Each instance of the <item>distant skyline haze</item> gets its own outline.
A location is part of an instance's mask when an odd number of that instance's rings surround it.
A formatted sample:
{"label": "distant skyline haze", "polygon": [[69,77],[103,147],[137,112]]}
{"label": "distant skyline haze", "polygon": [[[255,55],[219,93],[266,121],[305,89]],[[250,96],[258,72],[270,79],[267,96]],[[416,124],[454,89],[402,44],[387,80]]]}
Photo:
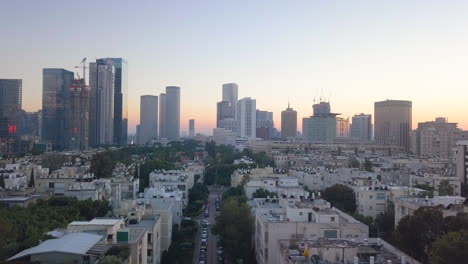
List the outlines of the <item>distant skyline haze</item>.
{"label": "distant skyline haze", "polygon": [[27,111],[37,111],[42,106],[42,72],[44,68],[62,68],[82,75],[82,70],[75,68],[85,56],[89,62],[99,58],[124,58],[128,63],[128,99],[129,133],[135,133],[135,126],[139,123],[140,95],[160,95],[169,86],[180,86],[180,131],[188,132],[188,119],[196,119],[196,133],[211,134],[216,124],[216,103],[220,101],[223,83],[236,83],[238,87],[238,98],[250,97],[257,100],[257,109],[274,112],[275,125],[279,130],[281,113],[290,104],[298,114],[298,130],[302,129],[302,117],[312,116],[312,104],[322,96],[331,102],[332,111],[346,118],[361,113],[374,115],[374,102],[390,99],[412,101],[413,121],[412,127],[416,128],[418,122],[430,121],[438,117],[447,117],[450,122],[457,122],[462,129],[468,130],[468,33],[468,1],[456,0],[448,2],[428,0],[402,1],[281,1],[277,0],[241,1],[130,1],[118,0],[112,1],[5,0],[0,11],[0,33],[4,41],[0,41],[0,79],[22,79],[22,107]]}

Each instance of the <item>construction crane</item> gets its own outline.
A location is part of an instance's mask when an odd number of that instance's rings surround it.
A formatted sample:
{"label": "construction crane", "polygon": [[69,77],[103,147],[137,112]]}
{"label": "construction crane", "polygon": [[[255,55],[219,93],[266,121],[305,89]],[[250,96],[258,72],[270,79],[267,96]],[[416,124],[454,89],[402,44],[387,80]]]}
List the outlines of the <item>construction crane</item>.
{"label": "construction crane", "polygon": [[[86,69],[90,68],[86,66],[86,58],[87,60],[86,56],[80,63],[80,66],[75,66],[75,68],[82,68],[83,70],[83,81],[85,85],[86,83]],[[78,76],[79,78],[79,75]]]}

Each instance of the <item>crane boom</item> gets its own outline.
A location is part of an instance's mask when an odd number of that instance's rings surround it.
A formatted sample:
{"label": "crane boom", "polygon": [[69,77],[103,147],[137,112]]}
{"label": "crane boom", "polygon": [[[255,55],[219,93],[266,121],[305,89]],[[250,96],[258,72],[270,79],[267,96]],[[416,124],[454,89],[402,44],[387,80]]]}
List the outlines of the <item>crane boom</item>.
{"label": "crane boom", "polygon": [[75,66],[75,68],[82,68],[83,70],[83,81],[85,85],[86,83],[86,69],[88,69],[87,65],[86,67],[86,62],[87,58],[85,56],[85,59],[84,57],[80,63],[82,65],[78,66]]}

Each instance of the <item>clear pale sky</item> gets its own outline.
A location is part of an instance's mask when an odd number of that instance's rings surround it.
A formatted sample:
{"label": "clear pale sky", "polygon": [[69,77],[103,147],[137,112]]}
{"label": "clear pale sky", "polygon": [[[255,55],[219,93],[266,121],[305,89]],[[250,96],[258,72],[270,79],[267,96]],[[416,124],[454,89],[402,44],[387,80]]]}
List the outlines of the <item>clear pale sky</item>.
{"label": "clear pale sky", "polygon": [[129,61],[129,128],[132,133],[139,120],[139,96],[147,94],[159,95],[167,85],[181,86],[181,129],[187,131],[188,119],[196,118],[196,132],[211,133],[215,124],[216,104],[221,98],[222,83],[234,82],[239,85],[239,98],[250,96],[257,99],[257,108],[274,112],[276,127],[280,127],[280,113],[287,105],[289,97],[292,107],[298,111],[299,125],[302,117],[311,115],[314,97],[331,99],[332,111],[349,117],[357,113],[373,113],[373,102],[388,99],[413,100],[413,129],[418,122],[432,120],[438,116],[448,117],[450,122],[458,122],[461,128],[468,129],[468,1],[397,0],[389,1],[359,1],[305,0],[301,1],[249,0],[126,1],[122,0],[77,1],[51,0],[1,0],[0,5],[0,78],[23,78],[23,108],[29,112],[41,108],[42,68],[51,67],[79,71],[72,66],[78,65],[84,56],[88,61],[103,57],[123,57]]}

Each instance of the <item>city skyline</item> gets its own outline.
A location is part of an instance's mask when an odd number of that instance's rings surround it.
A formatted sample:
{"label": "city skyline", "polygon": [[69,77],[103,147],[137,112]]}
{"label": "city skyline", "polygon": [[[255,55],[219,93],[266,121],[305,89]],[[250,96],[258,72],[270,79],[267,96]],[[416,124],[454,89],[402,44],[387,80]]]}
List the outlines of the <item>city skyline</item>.
{"label": "city skyline", "polygon": [[[24,9],[24,1],[6,2],[0,20],[12,26],[0,30],[3,35],[15,37],[0,45],[7,63],[0,65],[3,79],[23,79],[23,110],[36,111],[41,108],[42,68],[59,68],[81,72],[74,68],[84,56],[90,59],[110,57],[126,58],[129,65],[128,99],[129,119],[129,132],[133,134],[139,119],[139,99],[140,95],[164,93],[165,86],[174,85],[182,87],[180,129],[188,132],[188,119],[197,119],[197,133],[211,134],[216,124],[216,104],[221,96],[221,85],[232,82],[239,84],[239,98],[250,97],[257,99],[257,109],[274,112],[274,122],[279,129],[281,112],[287,105],[287,97],[298,114],[298,120],[311,115],[313,99],[325,98],[332,101],[334,111],[342,113],[341,117],[347,118],[359,113],[372,114],[374,102],[390,99],[413,101],[413,129],[420,122],[430,121],[439,116],[447,117],[450,122],[458,122],[461,129],[468,129],[468,119],[464,116],[468,109],[464,99],[468,97],[467,52],[468,39],[464,31],[468,24],[468,2],[454,1],[450,4],[424,1],[396,1],[390,5],[368,1],[335,4],[306,1],[293,5],[274,1],[249,3],[243,2],[164,3],[142,2],[137,6],[127,5],[122,1],[110,6],[104,2],[95,4],[93,10],[88,10],[86,3],[65,3],[49,1],[27,2],[30,8]],[[101,13],[114,13],[110,21],[121,28],[109,28],[93,22]],[[78,12],[86,12],[86,21],[67,19],[67,12],[70,8]],[[183,18],[176,21],[167,18],[179,13]],[[243,21],[235,19],[238,13],[242,13]],[[93,40],[86,44],[82,35]],[[119,17],[128,17],[129,24]],[[33,39],[35,45],[27,46]],[[299,121],[298,130],[303,126]]]}

